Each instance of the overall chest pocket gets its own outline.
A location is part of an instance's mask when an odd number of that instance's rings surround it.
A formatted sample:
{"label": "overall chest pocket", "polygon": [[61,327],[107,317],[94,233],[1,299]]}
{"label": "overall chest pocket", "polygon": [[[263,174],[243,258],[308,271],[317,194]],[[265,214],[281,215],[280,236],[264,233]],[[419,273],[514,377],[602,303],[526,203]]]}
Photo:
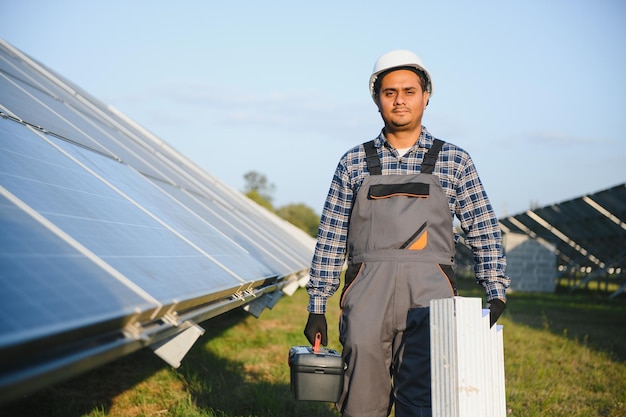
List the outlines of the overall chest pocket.
{"label": "overall chest pocket", "polygon": [[410,182],[412,183],[392,184],[378,184],[370,186],[368,193],[368,198],[374,200],[389,198],[400,196],[419,198],[428,198],[430,191],[430,184],[418,182]]}

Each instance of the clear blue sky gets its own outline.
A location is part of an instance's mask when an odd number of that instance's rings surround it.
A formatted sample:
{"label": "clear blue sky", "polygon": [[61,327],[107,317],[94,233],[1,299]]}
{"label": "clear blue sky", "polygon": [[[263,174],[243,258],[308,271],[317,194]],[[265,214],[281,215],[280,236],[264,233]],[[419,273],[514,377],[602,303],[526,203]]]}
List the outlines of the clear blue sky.
{"label": "clear blue sky", "polygon": [[383,125],[368,92],[368,80],[375,59],[390,49],[410,49],[418,53],[433,76],[434,93],[422,122],[434,135],[465,148],[472,155],[498,216],[522,213],[533,203],[545,206],[626,182],[626,4],[623,0],[427,1],[156,1],[0,0],[0,37],[129,116],[235,189],[243,189],[243,175],[252,169],[263,174],[275,185],[274,206],[303,202],[320,213],[336,163],[346,150],[377,135]]}

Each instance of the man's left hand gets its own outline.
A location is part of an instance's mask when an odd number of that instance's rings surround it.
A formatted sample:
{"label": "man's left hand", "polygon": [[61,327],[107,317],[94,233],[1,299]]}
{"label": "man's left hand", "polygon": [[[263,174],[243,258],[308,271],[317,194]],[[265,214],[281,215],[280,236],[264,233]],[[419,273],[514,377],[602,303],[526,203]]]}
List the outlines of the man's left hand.
{"label": "man's left hand", "polygon": [[489,301],[486,305],[490,312],[490,327],[492,327],[497,321],[506,308],[506,303],[500,299],[495,298]]}

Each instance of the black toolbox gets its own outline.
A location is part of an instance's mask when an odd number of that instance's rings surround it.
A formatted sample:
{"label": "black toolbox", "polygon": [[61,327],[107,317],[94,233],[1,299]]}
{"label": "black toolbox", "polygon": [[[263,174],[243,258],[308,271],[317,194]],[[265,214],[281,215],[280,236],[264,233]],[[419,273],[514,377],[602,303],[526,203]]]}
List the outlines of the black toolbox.
{"label": "black toolbox", "polygon": [[301,400],[331,402],[335,403],[339,401],[343,386],[344,362],[340,353],[335,350],[326,348],[316,348],[309,346],[295,346],[290,349],[289,358],[291,389],[296,400]]}

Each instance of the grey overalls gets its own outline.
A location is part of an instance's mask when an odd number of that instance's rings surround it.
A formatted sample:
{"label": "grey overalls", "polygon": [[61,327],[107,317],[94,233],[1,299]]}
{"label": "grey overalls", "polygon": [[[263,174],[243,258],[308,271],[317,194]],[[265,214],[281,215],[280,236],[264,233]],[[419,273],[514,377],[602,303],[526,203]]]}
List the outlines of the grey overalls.
{"label": "grey overalls", "polygon": [[339,405],[345,416],[375,417],[388,415],[395,395],[395,417],[431,416],[429,306],[430,299],[452,297],[457,293],[452,265],[454,261],[454,244],[452,220],[447,198],[436,176],[431,175],[443,142],[436,140],[422,162],[421,173],[405,175],[382,175],[379,157],[372,141],[365,144],[370,175],[364,179],[353,205],[348,234],[348,267],[345,286],[341,298],[340,338],[347,367],[342,399]]}

